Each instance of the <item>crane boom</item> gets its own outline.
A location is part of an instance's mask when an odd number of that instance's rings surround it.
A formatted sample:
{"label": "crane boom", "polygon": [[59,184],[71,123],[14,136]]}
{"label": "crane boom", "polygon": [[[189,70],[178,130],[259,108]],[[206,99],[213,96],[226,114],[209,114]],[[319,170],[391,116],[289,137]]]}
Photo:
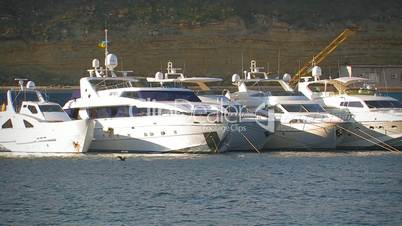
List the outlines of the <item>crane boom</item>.
{"label": "crane boom", "polygon": [[328,45],[316,55],[297,72],[293,77],[290,82],[289,82],[292,87],[295,87],[299,81],[301,77],[302,77],[308,74],[311,70],[313,66],[319,64],[340,45],[353,34],[358,30],[355,28],[347,28],[339,35]]}

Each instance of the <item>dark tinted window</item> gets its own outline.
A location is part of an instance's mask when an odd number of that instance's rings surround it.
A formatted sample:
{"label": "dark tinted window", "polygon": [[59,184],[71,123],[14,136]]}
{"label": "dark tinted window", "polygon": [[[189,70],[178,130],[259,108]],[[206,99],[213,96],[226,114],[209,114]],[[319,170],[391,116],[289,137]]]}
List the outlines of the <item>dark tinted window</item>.
{"label": "dark tinted window", "polygon": [[352,107],[363,108],[363,104],[362,106],[361,102],[357,101],[352,101],[354,102],[348,102],[348,107]]}
{"label": "dark tinted window", "polygon": [[129,111],[129,106],[114,106],[112,107],[105,107],[93,108],[89,110],[91,119],[92,118],[109,118],[124,117],[128,117],[130,116]]}
{"label": "dark tinted window", "polygon": [[269,91],[270,95],[273,96],[303,96],[305,95],[298,91]]}
{"label": "dark tinted window", "polygon": [[105,107],[93,108],[89,110],[90,117],[93,118],[108,118],[129,117],[151,116],[161,115],[172,114],[180,114],[180,112],[175,112],[167,109],[151,108],[138,108],[134,106],[128,107],[130,106],[115,106],[113,107]]}
{"label": "dark tinted window", "polygon": [[308,110],[306,111],[313,112],[325,112],[325,111],[320,105],[316,104],[304,104],[303,106]]}
{"label": "dark tinted window", "polygon": [[8,128],[13,128],[12,122],[10,118],[9,120],[6,121],[2,126],[3,129]]}
{"label": "dark tinted window", "polygon": [[402,104],[401,103],[397,101],[392,101],[381,100],[377,101],[365,101],[369,108],[402,108]]}
{"label": "dark tinted window", "polygon": [[54,105],[39,105],[40,110],[43,112],[63,112],[62,108],[58,105],[52,104]]}
{"label": "dark tinted window", "polygon": [[319,83],[315,83],[308,85],[308,88],[313,92],[337,92],[337,89],[331,84],[327,84],[326,89],[325,88],[325,84]]}
{"label": "dark tinted window", "polygon": [[27,121],[25,120],[23,120],[24,124],[26,128],[33,128],[33,125]]}
{"label": "dark tinted window", "polygon": [[201,100],[191,91],[132,91],[128,92],[125,92],[121,95],[122,97],[137,98],[149,100],[164,101],[186,100],[192,102],[201,102]]}
{"label": "dark tinted window", "polygon": [[33,114],[37,114],[38,112],[36,107],[31,105],[28,106],[29,111]]}
{"label": "dark tinted window", "polygon": [[30,101],[35,102],[39,101],[39,99],[37,93],[34,91],[22,91],[18,92],[16,91],[12,91],[11,93],[11,97],[13,101],[13,106],[18,112],[23,101]]}
{"label": "dark tinted window", "polygon": [[158,108],[138,108],[134,106],[131,109],[132,116],[155,116],[160,115],[175,114],[179,114],[179,112],[175,112],[171,110]]}
{"label": "dark tinted window", "polygon": [[282,104],[282,107],[285,108],[286,111],[291,112],[307,112],[307,111],[302,105],[296,104]]}
{"label": "dark tinted window", "polygon": [[274,108],[274,113],[283,113],[283,111],[280,107],[276,106]]}

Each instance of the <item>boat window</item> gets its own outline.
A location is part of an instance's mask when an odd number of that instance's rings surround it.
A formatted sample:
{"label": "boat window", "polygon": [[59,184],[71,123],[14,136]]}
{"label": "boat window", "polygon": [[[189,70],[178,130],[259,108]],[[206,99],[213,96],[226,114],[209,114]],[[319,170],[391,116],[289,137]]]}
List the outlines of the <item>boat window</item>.
{"label": "boat window", "polygon": [[33,114],[37,114],[38,112],[36,107],[31,105],[28,105],[28,107],[29,111]]}
{"label": "boat window", "polygon": [[286,111],[291,112],[325,112],[325,111],[320,105],[316,104],[302,104],[304,105],[298,104],[282,104],[282,107],[285,108]]}
{"label": "boat window", "polygon": [[125,97],[135,99],[140,99],[138,92],[123,92],[121,95],[121,97]]}
{"label": "boat window", "polygon": [[348,102],[342,102],[341,101],[340,106],[347,106],[346,103]]}
{"label": "boat window", "polygon": [[303,105],[307,110],[309,112],[325,112],[325,110],[318,104],[303,104]]}
{"label": "boat window", "polygon": [[337,92],[337,90],[333,84],[327,84],[326,89],[325,88],[325,84],[321,83],[311,83],[313,84],[309,84],[308,87],[312,92]]}
{"label": "boat window", "polygon": [[153,116],[164,115],[177,114],[180,112],[176,112],[172,110],[159,108],[138,108],[134,106],[131,107],[131,112],[132,116],[136,117],[145,116]]}
{"label": "boat window", "polygon": [[361,102],[357,101],[351,101],[353,102],[348,102],[348,107],[352,107],[363,108],[364,107]]}
{"label": "boat window", "polygon": [[282,109],[280,107],[276,106],[274,106],[273,110],[274,108],[274,113],[284,113]]}
{"label": "boat window", "polygon": [[402,104],[401,103],[397,101],[387,100],[377,100],[375,101],[365,101],[365,102],[369,108],[402,108]]}
{"label": "boat window", "polygon": [[245,106],[239,105],[224,105],[226,106],[222,106],[226,109],[227,112],[234,113],[240,113],[247,112],[247,110]]}
{"label": "boat window", "polygon": [[298,91],[269,91],[270,95],[273,96],[304,96],[304,94]]}
{"label": "boat window", "polygon": [[25,101],[38,102],[39,100],[38,93],[37,95],[36,91],[31,91],[27,90],[25,91],[11,91],[11,98],[13,103],[13,107],[19,111],[20,108],[23,101]]}
{"label": "boat window", "polygon": [[130,117],[152,116],[171,114],[180,114],[180,112],[176,112],[168,109],[154,108],[139,108],[135,106],[114,106],[112,107],[103,107],[93,108],[89,109],[89,114],[91,118],[109,118]]}
{"label": "boat window", "polygon": [[2,126],[3,129],[9,128],[13,128],[13,125],[11,119],[8,119]]}
{"label": "boat window", "polygon": [[284,89],[280,83],[281,82],[275,81],[266,81],[261,84],[261,85],[265,87],[267,90],[274,91],[284,91]]}
{"label": "boat window", "polygon": [[51,105],[39,105],[40,110],[43,112],[63,112],[63,110],[59,105],[53,104]]}
{"label": "boat window", "polygon": [[33,128],[34,126],[32,124],[25,120],[23,120],[25,127],[26,128]]}
{"label": "boat window", "polygon": [[302,105],[298,104],[282,104],[282,107],[285,108],[286,111],[291,112],[307,112],[307,111]]}
{"label": "boat window", "polygon": [[266,94],[262,92],[257,92],[259,93],[254,93],[249,96],[253,97],[261,97],[268,96]]}
{"label": "boat window", "polygon": [[124,117],[128,117],[130,116],[129,111],[129,106],[110,106],[108,107],[104,107],[92,108],[89,110],[91,119],[92,118],[113,118]]}
{"label": "boat window", "polygon": [[191,91],[166,91],[168,90],[160,91],[154,91],[147,90],[145,91],[127,91],[122,93],[121,97],[138,98],[142,99],[160,101],[169,101],[182,100],[186,100],[192,102],[201,102],[201,100]]}
{"label": "boat window", "polygon": [[146,87],[146,85],[144,82],[140,81],[132,80],[112,79],[106,79],[102,80],[90,80],[89,82],[95,87],[96,91],[110,89],[124,88],[137,87]]}

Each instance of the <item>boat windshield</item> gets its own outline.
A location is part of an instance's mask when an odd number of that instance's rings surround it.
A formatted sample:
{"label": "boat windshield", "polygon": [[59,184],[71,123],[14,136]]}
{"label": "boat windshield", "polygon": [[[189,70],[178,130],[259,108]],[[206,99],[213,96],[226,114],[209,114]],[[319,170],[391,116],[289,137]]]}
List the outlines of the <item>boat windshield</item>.
{"label": "boat windshield", "polygon": [[308,112],[325,112],[325,110],[318,104],[304,104],[303,107],[307,109]]}
{"label": "boat windshield", "polygon": [[401,103],[397,101],[387,100],[377,100],[375,101],[365,101],[365,102],[369,108],[402,108],[402,104]]}
{"label": "boat windshield", "polygon": [[247,87],[248,85],[249,89],[256,90],[262,90],[260,91],[267,90],[272,92],[275,91],[286,91],[286,89],[282,86],[280,82],[278,81],[273,80],[273,81],[266,80],[252,81],[247,81],[246,79]]}
{"label": "boat windshield", "polygon": [[168,91],[166,90],[162,91],[145,90],[141,91],[127,91],[122,93],[121,97],[125,97],[137,99],[142,99],[160,101],[169,101],[182,100],[186,100],[192,102],[201,102],[201,100],[191,91]]}
{"label": "boat windshield", "polygon": [[59,105],[55,104],[50,104],[45,105],[39,105],[40,110],[43,112],[63,112],[63,110]]}
{"label": "boat windshield", "polygon": [[349,95],[372,95],[376,94],[376,90],[372,89],[358,88],[349,88],[345,90],[345,93]]}
{"label": "boat windshield", "polygon": [[167,109],[157,108],[138,108],[135,106],[110,106],[108,107],[102,107],[90,108],[89,110],[89,114],[91,118],[112,118],[129,117],[152,116],[166,115],[179,114],[183,114],[180,112]]}
{"label": "boat windshield", "polygon": [[146,83],[141,80],[140,81],[136,80],[131,80],[111,79],[105,79],[103,80],[90,80],[89,82],[94,86],[97,91],[101,90],[114,89],[122,88],[139,87],[145,87],[147,86]]}
{"label": "boat windshield", "polygon": [[23,101],[39,102],[40,100],[36,91],[29,90],[25,90],[23,91],[11,91],[11,96],[14,109],[17,109],[18,112],[20,108]]}
{"label": "boat windshield", "polygon": [[298,91],[271,91],[269,92],[271,96],[303,96],[305,95]]}
{"label": "boat windshield", "polygon": [[309,84],[308,87],[312,92],[335,92],[333,93],[339,92],[333,84],[326,83],[328,84],[320,83],[311,83],[313,84]]}
{"label": "boat windshield", "polygon": [[285,108],[286,111],[291,112],[325,112],[325,111],[320,105],[316,104],[282,104],[282,107]]}

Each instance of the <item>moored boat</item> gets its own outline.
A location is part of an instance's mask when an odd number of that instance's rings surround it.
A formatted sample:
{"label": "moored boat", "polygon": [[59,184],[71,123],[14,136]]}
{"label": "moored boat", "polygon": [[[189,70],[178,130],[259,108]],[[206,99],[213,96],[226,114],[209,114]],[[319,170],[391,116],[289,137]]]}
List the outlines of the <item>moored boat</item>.
{"label": "moored boat", "polygon": [[32,153],[79,153],[87,151],[92,140],[93,132],[93,124],[88,120],[71,120],[58,104],[46,101],[38,90],[35,89],[35,85],[32,81],[28,81],[24,87],[26,79],[18,79],[20,86],[20,90],[7,90],[7,104],[4,104],[4,111],[0,112],[0,125],[2,125],[0,132],[0,151]]}

